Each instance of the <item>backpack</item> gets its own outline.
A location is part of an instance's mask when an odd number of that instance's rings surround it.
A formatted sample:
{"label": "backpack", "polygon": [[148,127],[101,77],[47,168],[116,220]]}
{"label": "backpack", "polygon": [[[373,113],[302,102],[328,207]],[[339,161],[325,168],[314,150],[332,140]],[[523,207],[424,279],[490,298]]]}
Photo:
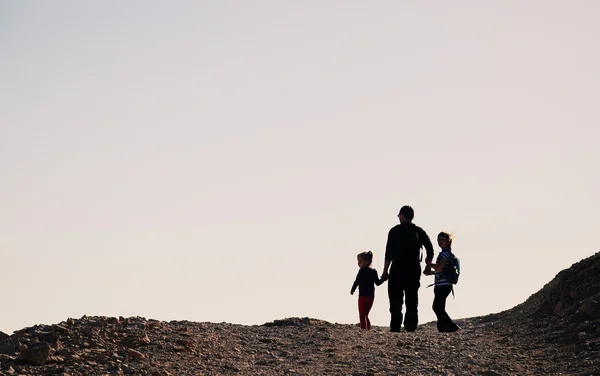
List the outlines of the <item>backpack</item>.
{"label": "backpack", "polygon": [[460,259],[457,258],[454,254],[450,252],[450,258],[447,263],[448,277],[449,282],[454,285],[458,283],[459,278],[460,274]]}

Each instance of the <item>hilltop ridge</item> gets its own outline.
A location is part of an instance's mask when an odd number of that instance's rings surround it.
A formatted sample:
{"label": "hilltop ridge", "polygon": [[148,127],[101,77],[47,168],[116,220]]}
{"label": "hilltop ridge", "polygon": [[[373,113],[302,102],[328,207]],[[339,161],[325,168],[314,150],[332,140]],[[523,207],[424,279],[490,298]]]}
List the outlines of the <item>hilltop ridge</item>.
{"label": "hilltop ridge", "polygon": [[388,328],[375,327],[370,331],[363,331],[353,325],[336,324],[312,318],[288,318],[258,325],[248,326],[224,323],[202,323],[186,321],[161,321],[137,317],[112,317],[84,316],[78,319],[70,318],[55,325],[37,325],[19,330],[11,335],[0,333],[0,375],[266,375],[488,375],[600,375],[599,317],[600,277],[600,252],[562,271],[539,291],[522,303],[509,310],[480,317],[456,320],[463,329],[456,333],[438,333],[434,323],[421,324],[415,333],[390,333]]}

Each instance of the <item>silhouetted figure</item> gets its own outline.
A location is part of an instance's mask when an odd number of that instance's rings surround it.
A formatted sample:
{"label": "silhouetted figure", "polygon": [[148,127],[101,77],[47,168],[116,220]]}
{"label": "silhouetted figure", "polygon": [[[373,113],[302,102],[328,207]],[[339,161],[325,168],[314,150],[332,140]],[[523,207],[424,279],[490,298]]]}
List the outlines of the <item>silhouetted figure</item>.
{"label": "silhouetted figure", "polygon": [[439,232],[437,239],[438,244],[442,250],[438,256],[435,264],[428,264],[424,273],[427,275],[435,274],[434,291],[434,301],[432,306],[437,318],[437,327],[440,332],[453,332],[460,329],[452,320],[445,310],[446,300],[453,288],[450,278],[450,262],[455,257],[452,253],[451,244],[452,246],[452,234],[445,232]]}
{"label": "silhouetted figure", "polygon": [[412,223],[414,216],[414,209],[409,206],[403,206],[398,215],[401,224],[395,226],[389,231],[386,248],[384,268],[382,278],[387,279],[389,270],[388,293],[389,297],[391,318],[390,323],[391,332],[399,332],[403,322],[403,315],[402,311],[404,300],[406,301],[406,313],[404,317],[404,330],[411,332],[416,330],[418,323],[418,290],[420,286],[421,266],[422,257],[421,248],[426,247],[426,263],[431,263],[434,254],[433,246],[427,233],[420,227]]}
{"label": "silhouetted figure", "polygon": [[359,312],[360,326],[363,329],[371,329],[371,324],[368,315],[372,307],[374,301],[375,285],[379,286],[386,280],[380,279],[376,270],[370,267],[372,263],[373,255],[372,251],[364,252],[357,255],[358,265],[360,269],[354,282],[351,289],[351,294],[353,294],[358,286],[359,291],[358,308]]}

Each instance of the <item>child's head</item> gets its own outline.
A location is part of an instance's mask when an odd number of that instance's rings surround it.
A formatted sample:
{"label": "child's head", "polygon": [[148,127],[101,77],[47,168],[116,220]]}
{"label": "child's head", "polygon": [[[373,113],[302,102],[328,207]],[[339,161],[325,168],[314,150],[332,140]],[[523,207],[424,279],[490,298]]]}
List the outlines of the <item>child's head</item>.
{"label": "child's head", "polygon": [[443,231],[439,233],[437,238],[438,244],[442,249],[446,249],[451,247],[453,239],[453,234],[450,233],[445,231]]}
{"label": "child's head", "polygon": [[368,267],[371,265],[373,257],[373,253],[370,251],[365,251],[357,255],[358,266],[362,268],[363,267]]}

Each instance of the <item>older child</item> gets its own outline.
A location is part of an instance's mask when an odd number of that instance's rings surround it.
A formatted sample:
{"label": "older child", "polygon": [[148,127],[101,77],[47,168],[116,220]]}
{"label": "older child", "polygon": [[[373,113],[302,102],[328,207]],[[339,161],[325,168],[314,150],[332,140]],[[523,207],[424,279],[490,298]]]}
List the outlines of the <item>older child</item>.
{"label": "older child", "polygon": [[380,286],[386,279],[380,279],[376,270],[370,267],[372,263],[373,255],[372,251],[364,252],[357,255],[358,265],[360,269],[354,282],[351,289],[351,294],[353,294],[358,286],[359,290],[358,308],[359,312],[360,324],[361,329],[371,329],[371,324],[368,315],[372,307],[374,300],[375,285]]}
{"label": "older child", "polygon": [[434,293],[434,301],[432,307],[437,317],[437,327],[440,332],[453,332],[460,329],[451,319],[445,310],[446,300],[452,290],[452,285],[448,278],[450,272],[449,263],[454,256],[451,248],[453,239],[452,234],[445,232],[439,232],[437,240],[439,246],[442,250],[438,256],[435,264],[429,264],[424,272],[427,275],[435,274]]}

